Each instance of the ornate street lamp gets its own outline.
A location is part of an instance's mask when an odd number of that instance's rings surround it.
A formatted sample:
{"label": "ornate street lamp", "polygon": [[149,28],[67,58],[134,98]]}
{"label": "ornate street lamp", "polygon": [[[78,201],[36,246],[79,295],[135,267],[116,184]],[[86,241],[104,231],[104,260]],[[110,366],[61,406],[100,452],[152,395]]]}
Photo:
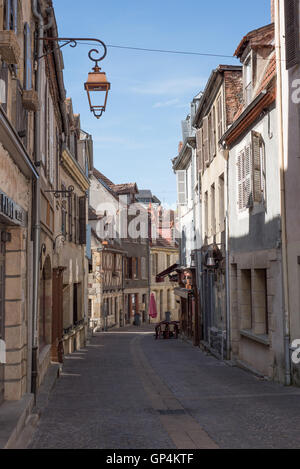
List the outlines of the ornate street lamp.
{"label": "ornate street lamp", "polygon": [[[100,54],[96,48],[89,51],[88,56],[95,64],[93,71],[88,74],[88,79],[84,86],[84,87],[87,92],[90,109],[98,120],[105,111],[107,102],[108,95],[111,85],[107,80],[105,72],[101,72],[101,68],[97,64],[107,56],[107,48],[104,42],[98,39],[90,38],[68,38],[46,37],[39,39],[48,42],[65,42],[59,48],[69,45],[74,48],[78,45],[78,41],[91,41],[98,42],[103,47],[104,51],[103,55],[96,59],[92,57],[92,53]],[[104,98],[99,105],[98,98],[93,94],[99,92],[105,92]],[[53,52],[52,50],[41,57],[40,58]]]}
{"label": "ornate street lamp", "polygon": [[[88,73],[88,79],[84,86],[87,92],[91,113],[92,111],[94,115],[98,120],[102,115],[104,111],[105,113],[106,108],[108,93],[110,89],[110,84],[107,80],[105,72],[101,72],[101,68],[98,66],[98,62],[104,58],[106,54],[106,52],[104,56],[97,60],[93,58],[91,54],[94,52],[98,52],[95,48],[88,53],[90,59],[96,63],[95,67],[93,68],[93,72]],[[100,105],[98,104],[93,104],[93,98],[95,98],[94,92],[105,92],[104,103]],[[104,44],[105,50],[106,50],[106,46]]]}

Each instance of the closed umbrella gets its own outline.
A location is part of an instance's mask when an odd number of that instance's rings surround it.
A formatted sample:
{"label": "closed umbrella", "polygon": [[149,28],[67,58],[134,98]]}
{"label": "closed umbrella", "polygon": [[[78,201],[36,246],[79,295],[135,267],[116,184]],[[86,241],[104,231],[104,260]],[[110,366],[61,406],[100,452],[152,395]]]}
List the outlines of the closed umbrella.
{"label": "closed umbrella", "polygon": [[154,293],[151,293],[149,307],[149,316],[154,319],[157,317],[157,310],[155,297]]}

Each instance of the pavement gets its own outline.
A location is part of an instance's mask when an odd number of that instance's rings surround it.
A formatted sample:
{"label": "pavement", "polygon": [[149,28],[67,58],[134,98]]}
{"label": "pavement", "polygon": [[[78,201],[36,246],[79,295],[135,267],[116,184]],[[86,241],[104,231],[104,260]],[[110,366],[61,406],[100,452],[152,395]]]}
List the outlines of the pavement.
{"label": "pavement", "polygon": [[94,334],[86,348],[65,357],[63,370],[27,447],[32,448],[58,448],[79,449],[83,448],[120,449],[183,449],[252,448],[300,448],[300,389],[265,381],[237,367],[230,366],[180,340],[154,340],[153,326],[131,327]]}

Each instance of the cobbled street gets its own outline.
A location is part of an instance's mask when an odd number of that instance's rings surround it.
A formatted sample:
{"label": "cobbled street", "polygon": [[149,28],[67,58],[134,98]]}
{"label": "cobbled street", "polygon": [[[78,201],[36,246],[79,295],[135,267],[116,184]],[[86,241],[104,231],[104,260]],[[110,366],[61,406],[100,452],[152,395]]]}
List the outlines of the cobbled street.
{"label": "cobbled street", "polygon": [[91,338],[86,348],[66,357],[62,374],[51,395],[48,406],[43,413],[30,445],[31,448],[167,449],[224,448],[300,448],[300,389],[289,388],[259,379],[245,371],[225,364],[180,340],[154,340],[152,328],[131,328],[99,334]]}

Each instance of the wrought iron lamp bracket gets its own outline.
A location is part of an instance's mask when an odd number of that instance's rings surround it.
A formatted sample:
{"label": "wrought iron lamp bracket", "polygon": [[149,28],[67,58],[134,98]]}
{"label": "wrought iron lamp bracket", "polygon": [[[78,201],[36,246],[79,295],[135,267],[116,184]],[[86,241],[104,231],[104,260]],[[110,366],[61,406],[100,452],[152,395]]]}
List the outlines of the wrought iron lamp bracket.
{"label": "wrought iron lamp bracket", "polygon": [[[67,188],[69,189],[61,190],[45,190],[46,193],[53,193],[55,198],[66,197],[71,197],[73,192],[74,192],[74,185],[73,187],[72,185]],[[66,195],[63,195],[64,194]]]}
{"label": "wrought iron lamp bracket", "polygon": [[[93,58],[91,54],[94,52],[100,55],[100,52],[96,49],[91,49],[88,54],[90,60],[96,63],[95,67],[99,69],[98,62],[102,61],[107,55],[107,47],[104,42],[99,39],[93,38],[70,38],[50,37],[37,38],[46,42],[55,43],[59,44],[59,42],[63,42],[63,45],[58,45],[57,49],[60,49],[68,45],[73,48],[76,48],[79,42],[94,42],[99,44],[103,47],[104,51],[102,55],[97,59]],[[42,56],[37,59],[39,60],[44,57],[53,53],[53,49]]]}

